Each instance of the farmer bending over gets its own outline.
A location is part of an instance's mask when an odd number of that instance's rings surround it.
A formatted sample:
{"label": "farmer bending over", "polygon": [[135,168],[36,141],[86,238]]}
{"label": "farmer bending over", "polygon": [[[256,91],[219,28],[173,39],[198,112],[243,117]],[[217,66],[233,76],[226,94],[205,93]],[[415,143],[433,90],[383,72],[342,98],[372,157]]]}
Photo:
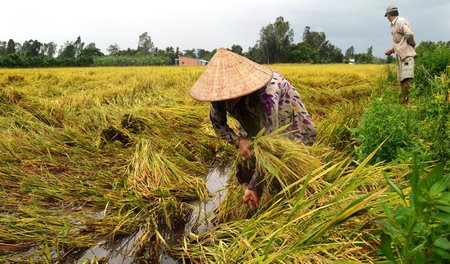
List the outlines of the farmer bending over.
{"label": "farmer bending over", "polygon": [[[293,86],[279,73],[221,47],[211,59],[205,70],[190,90],[190,94],[194,99],[211,102],[210,117],[214,130],[222,138],[239,148],[243,160],[249,160],[252,155],[248,148],[250,141],[261,129],[265,128],[265,133],[269,133],[285,125],[289,125],[286,131],[288,137],[294,140],[298,140],[306,145],[313,145],[317,132],[316,126],[308,113],[300,96]],[[244,193],[243,200],[252,211],[259,207],[259,195],[255,188],[261,179],[261,174],[254,170],[248,180],[238,176],[238,180],[246,188]],[[229,127],[227,120],[227,113],[239,122],[238,134]]]}

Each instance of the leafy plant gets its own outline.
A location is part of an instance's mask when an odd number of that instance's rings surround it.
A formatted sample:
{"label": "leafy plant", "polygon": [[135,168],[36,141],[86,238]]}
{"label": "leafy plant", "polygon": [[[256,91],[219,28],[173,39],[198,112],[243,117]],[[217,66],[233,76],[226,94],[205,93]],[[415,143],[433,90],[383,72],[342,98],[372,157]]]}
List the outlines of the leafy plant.
{"label": "leafy plant", "polygon": [[393,74],[391,67],[387,67],[385,80],[380,81],[374,91],[376,95],[369,106],[365,110],[360,122],[353,131],[357,142],[356,152],[361,160],[382,143],[384,143],[375,157],[374,161],[386,161],[399,160],[409,163],[415,155],[423,161],[444,161],[449,159],[450,148],[449,133],[450,116],[448,66],[450,62],[450,54],[449,43],[422,42],[417,49],[418,55],[416,66],[416,75],[411,86],[412,99],[408,107],[401,107],[398,103],[398,87],[397,82],[393,83]]}
{"label": "leafy plant", "polygon": [[382,206],[387,217],[377,221],[382,227],[383,232],[381,235],[381,250],[387,258],[395,263],[443,263],[450,260],[450,244],[449,240],[450,236],[450,194],[449,190],[450,180],[450,173],[445,173],[444,164],[439,164],[427,175],[421,175],[426,173],[425,169],[420,168],[416,165],[410,178],[411,186],[411,191],[408,199],[401,189],[391,181],[387,175],[384,176],[391,186],[400,196],[404,204],[395,209],[391,209],[385,205]]}
{"label": "leafy plant", "polygon": [[436,43],[432,42],[422,42],[416,49],[418,56],[416,60],[415,74],[414,83],[417,88],[412,90],[413,95],[420,96],[427,96],[431,95],[433,91],[430,87],[430,84],[433,82],[434,76],[440,76],[444,74],[448,73],[448,65],[450,65],[450,42],[445,43],[441,42]]}
{"label": "leafy plant", "polygon": [[386,68],[386,80],[390,82],[392,82],[397,81],[397,77],[396,73],[394,69],[395,68],[390,65],[387,65]]}
{"label": "leafy plant", "polygon": [[433,159],[444,161],[450,158],[449,154],[450,144],[450,131],[449,127],[450,123],[450,105],[447,97],[448,95],[448,88],[450,83],[447,75],[443,74],[442,76],[435,76],[429,83],[430,96],[425,97],[421,99],[422,103],[420,104],[416,113],[416,118],[421,124],[421,128],[419,133],[422,138],[431,145]]}
{"label": "leafy plant", "polygon": [[405,149],[412,150],[416,144],[414,137],[415,132],[418,130],[418,124],[413,118],[409,110],[397,103],[393,103],[387,97],[379,97],[372,101],[368,108],[364,112],[362,119],[354,131],[357,140],[359,144],[357,148],[357,153],[361,160],[366,157],[383,142],[383,144],[375,156],[372,162],[387,161],[394,160],[397,156],[398,149]]}

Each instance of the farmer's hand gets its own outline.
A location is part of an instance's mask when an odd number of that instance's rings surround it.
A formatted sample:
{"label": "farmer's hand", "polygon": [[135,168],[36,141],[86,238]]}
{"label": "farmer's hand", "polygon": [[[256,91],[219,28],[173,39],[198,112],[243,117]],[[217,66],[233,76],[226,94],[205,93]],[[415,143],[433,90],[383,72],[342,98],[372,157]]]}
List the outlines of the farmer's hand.
{"label": "farmer's hand", "polygon": [[414,39],[414,35],[413,34],[410,34],[406,35],[407,44],[408,44],[414,48],[415,48],[416,44]]}
{"label": "farmer's hand", "polygon": [[392,48],[387,50],[383,53],[388,56],[394,53],[394,51]]}
{"label": "farmer's hand", "polygon": [[241,153],[242,157],[243,160],[247,160],[250,159],[251,155],[251,153],[248,148],[249,144],[250,144],[250,140],[242,138],[240,139],[239,140],[239,146],[238,146]]}
{"label": "farmer's hand", "polygon": [[251,211],[252,211],[256,210],[259,206],[259,200],[257,192],[254,191],[247,188],[246,187],[243,197],[243,201],[245,204],[246,202],[249,207]]}

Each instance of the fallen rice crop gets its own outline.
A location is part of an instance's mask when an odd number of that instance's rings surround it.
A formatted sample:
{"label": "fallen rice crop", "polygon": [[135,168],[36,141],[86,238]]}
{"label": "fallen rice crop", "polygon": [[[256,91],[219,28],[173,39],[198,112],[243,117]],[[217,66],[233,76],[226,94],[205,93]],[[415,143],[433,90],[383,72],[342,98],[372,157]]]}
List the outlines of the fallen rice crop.
{"label": "fallen rice crop", "polygon": [[218,208],[214,220],[216,227],[202,234],[187,233],[176,243],[169,243],[162,234],[185,222],[191,210],[185,202],[197,199],[205,200],[208,196],[204,183],[207,172],[215,166],[226,165],[233,169],[239,157],[234,147],[218,139],[209,123],[208,104],[195,101],[188,96],[189,89],[202,72],[203,67],[133,67],[111,68],[21,69],[0,69],[0,189],[2,200],[0,207],[0,260],[15,262],[66,262],[104,239],[130,235],[141,229],[142,235],[133,245],[134,261],[158,262],[162,250],[181,260],[203,263],[247,262],[252,263],[293,263],[343,261],[377,261],[377,239],[372,235],[375,228],[371,221],[382,212],[380,202],[391,198],[380,174],[387,170],[394,180],[403,176],[402,170],[380,164],[368,165],[368,159],[358,164],[349,156],[351,145],[350,126],[356,124],[373,87],[384,71],[384,67],[371,65],[271,65],[274,69],[280,71],[299,91],[309,111],[319,126],[318,140],[313,147],[293,146],[277,133],[257,137],[252,144],[254,156],[269,183],[276,182],[280,188],[275,193],[268,183],[263,192],[261,209],[252,215],[241,202],[242,190],[231,174],[227,196]]}

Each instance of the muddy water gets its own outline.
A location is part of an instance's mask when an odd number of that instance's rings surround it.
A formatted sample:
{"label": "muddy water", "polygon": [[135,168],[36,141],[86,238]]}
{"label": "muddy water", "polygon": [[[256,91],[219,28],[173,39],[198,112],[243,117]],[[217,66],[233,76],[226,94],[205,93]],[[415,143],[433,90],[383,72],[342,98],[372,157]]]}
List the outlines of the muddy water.
{"label": "muddy water", "polygon": [[226,170],[215,169],[208,175],[207,179],[206,184],[208,191],[211,195],[210,199],[206,201],[195,201],[190,203],[194,209],[190,220],[186,226],[185,231],[186,233],[193,232],[199,234],[207,231],[213,227],[211,220],[214,216],[214,211],[218,206],[222,200],[225,196],[227,191],[226,186],[229,177],[228,171]]}
{"label": "muddy water", "polygon": [[[229,176],[229,169],[216,168],[206,177],[206,185],[211,197],[205,201],[194,201],[190,203],[193,208],[191,216],[184,227],[177,229],[176,233],[168,234],[162,233],[169,245],[175,245],[182,237],[190,232],[198,234],[205,232],[213,227],[211,220],[214,216],[214,211],[218,206],[226,194],[226,186]],[[120,239],[102,241],[88,250],[78,259],[77,263],[82,263],[86,260],[99,259],[103,259],[110,263],[120,263],[129,264],[133,263],[137,256],[130,254],[134,244],[142,235],[142,231],[140,230],[131,235]],[[176,264],[177,262],[162,250],[163,253],[160,256],[160,264]]]}

